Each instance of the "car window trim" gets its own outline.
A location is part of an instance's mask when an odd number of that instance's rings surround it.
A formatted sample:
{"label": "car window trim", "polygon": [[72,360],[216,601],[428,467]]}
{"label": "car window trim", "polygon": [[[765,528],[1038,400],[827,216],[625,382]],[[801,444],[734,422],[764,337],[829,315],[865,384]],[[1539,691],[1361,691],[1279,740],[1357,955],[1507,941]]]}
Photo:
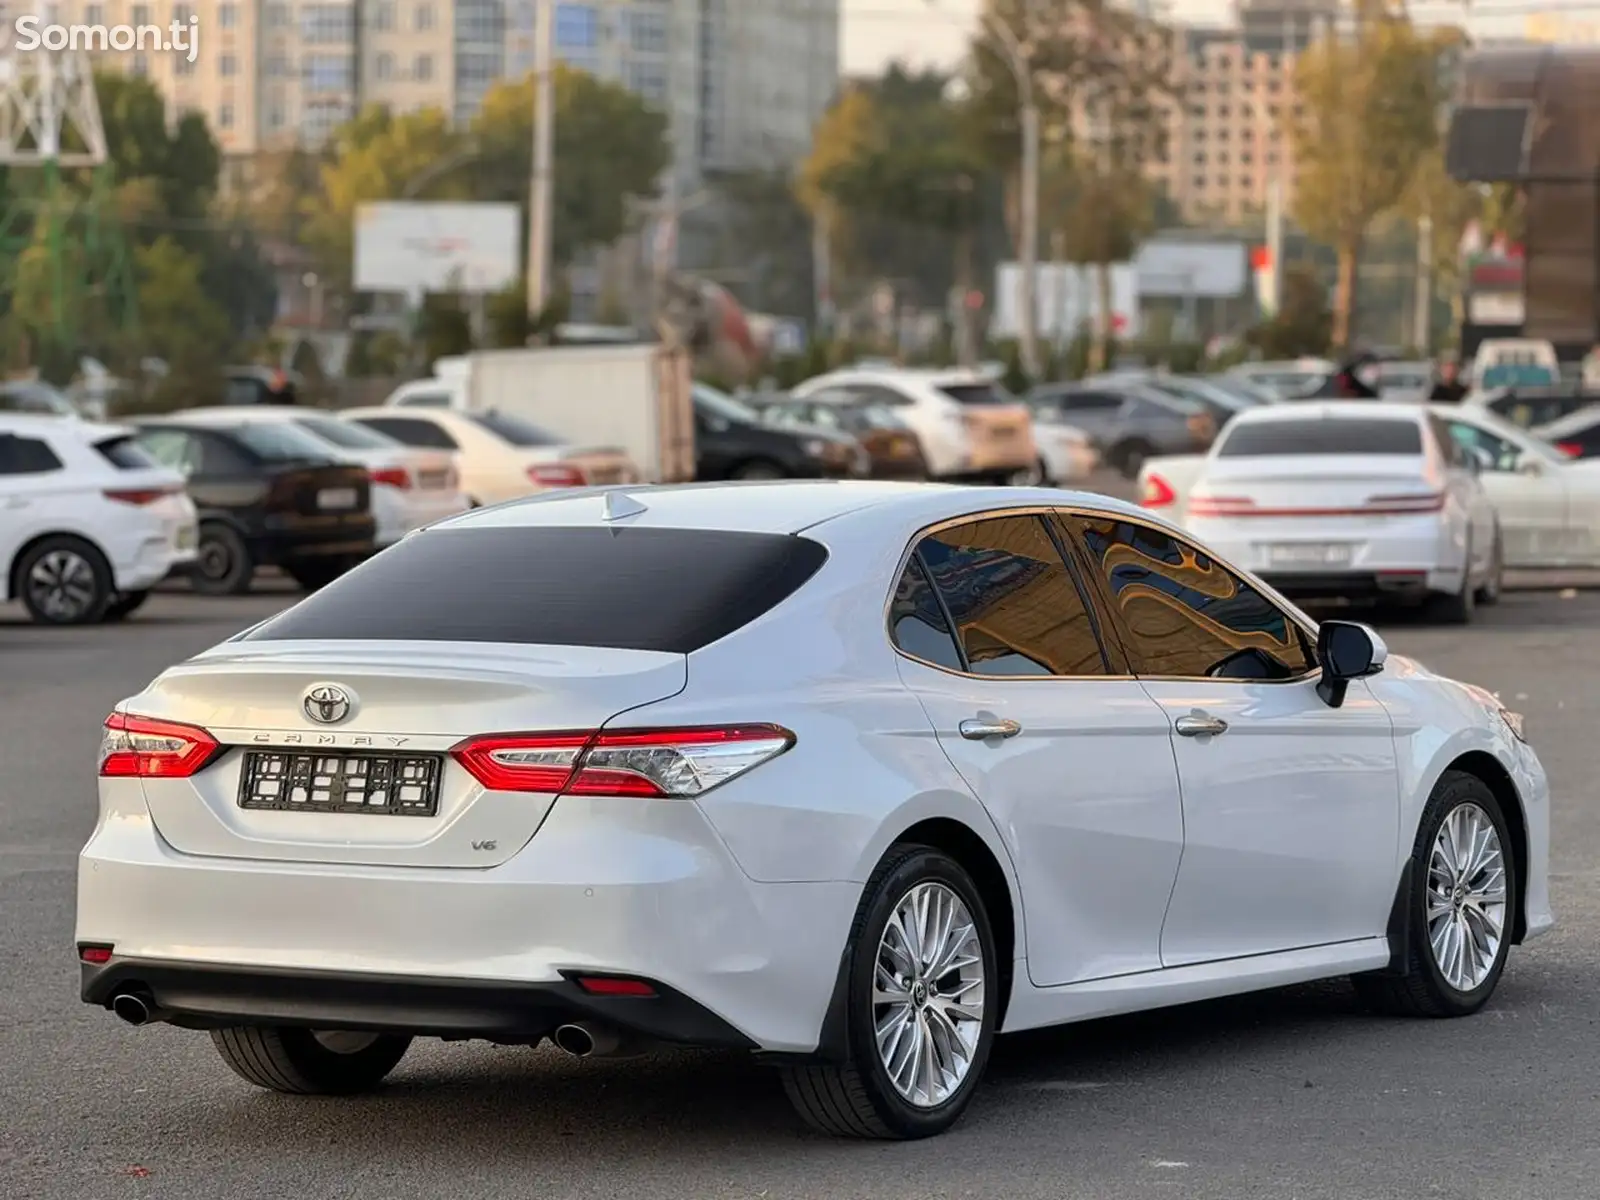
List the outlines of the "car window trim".
{"label": "car window trim", "polygon": [[1239,679],[1202,675],[1141,674],[1133,672],[1127,650],[1130,637],[1101,571],[1093,568],[1093,557],[1076,529],[1064,521],[1064,531],[1083,558],[1098,602],[1105,606],[1124,654],[1124,665],[1129,671],[1128,678],[1154,682],[1195,682],[1242,685],[1267,684],[1300,684],[1320,677],[1321,669],[1314,652],[1318,634],[1314,625],[1298,617],[1284,599],[1268,585],[1220,555],[1197,545],[1180,531],[1126,514],[1071,505],[1057,510],[1064,516],[1085,516],[1131,524],[1169,538],[1222,566],[1233,575],[1249,583],[1302,635],[1312,666],[1308,671],[1281,679]]}
{"label": "car window trim", "polygon": [[1090,623],[1108,673],[1093,675],[1060,675],[1012,676],[976,674],[966,670],[954,670],[911,654],[900,647],[894,639],[892,619],[896,591],[909,561],[915,558],[938,603],[963,667],[969,665],[966,653],[947,605],[920,553],[921,544],[927,537],[944,530],[989,519],[1029,515],[1043,519],[1046,536],[1061,554],[1060,544],[1052,534],[1050,518],[1058,509],[1051,505],[1028,504],[1023,506],[992,509],[937,521],[915,531],[899,557],[883,607],[883,628],[889,647],[897,656],[957,678],[1002,683],[1058,683],[1066,681],[1132,680],[1133,675],[1112,673],[1113,667],[1121,664],[1110,654],[1101,623],[1093,608],[1099,592],[1087,594],[1069,556],[1062,555],[1063,562],[1089,613]]}

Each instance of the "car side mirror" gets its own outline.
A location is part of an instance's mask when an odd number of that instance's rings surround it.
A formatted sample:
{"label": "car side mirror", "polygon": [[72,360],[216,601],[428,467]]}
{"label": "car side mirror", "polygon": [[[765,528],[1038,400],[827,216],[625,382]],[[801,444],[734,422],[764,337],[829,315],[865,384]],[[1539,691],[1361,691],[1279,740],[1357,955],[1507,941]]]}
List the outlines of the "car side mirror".
{"label": "car side mirror", "polygon": [[1519,463],[1517,469],[1520,474],[1532,477],[1537,477],[1545,474],[1545,464],[1540,460],[1530,456],[1522,459]]}
{"label": "car side mirror", "polygon": [[1382,671],[1387,658],[1387,647],[1378,633],[1367,624],[1341,621],[1325,621],[1319,627],[1316,655],[1322,670],[1322,677],[1317,686],[1318,695],[1332,708],[1342,707],[1350,680],[1374,676]]}

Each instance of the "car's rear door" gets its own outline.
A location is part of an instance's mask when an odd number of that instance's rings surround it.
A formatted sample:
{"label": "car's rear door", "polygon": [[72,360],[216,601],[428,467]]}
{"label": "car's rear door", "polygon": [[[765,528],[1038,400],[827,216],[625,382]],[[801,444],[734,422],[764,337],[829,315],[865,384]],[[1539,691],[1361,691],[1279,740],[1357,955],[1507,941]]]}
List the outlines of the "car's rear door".
{"label": "car's rear door", "polygon": [[1103,653],[1094,616],[1039,512],[1010,510],[929,532],[918,541],[902,575],[890,618],[903,680],[924,706],[946,756],[994,818],[1015,862],[1024,910],[1029,976],[1042,987],[1157,969],[1161,926],[1183,846],[1181,809],[1166,717],[1148,695]]}
{"label": "car's rear door", "polygon": [[1399,789],[1391,718],[1363,684],[1352,685],[1342,707],[1330,708],[1316,693],[1317,672],[1309,639],[1297,618],[1279,607],[1242,576],[1162,528],[1125,517],[1062,515],[1141,688],[1163,709],[1182,788],[1184,848],[1161,939],[1161,964],[1172,967],[1383,936],[1398,880]]}
{"label": "car's rear door", "polygon": [[1583,559],[1579,540],[1588,541],[1586,536],[1573,531],[1571,485],[1567,472],[1559,464],[1529,451],[1510,436],[1504,436],[1468,420],[1446,417],[1443,422],[1457,445],[1478,456],[1482,465],[1481,482],[1499,517],[1505,566],[1511,569],[1564,566]]}

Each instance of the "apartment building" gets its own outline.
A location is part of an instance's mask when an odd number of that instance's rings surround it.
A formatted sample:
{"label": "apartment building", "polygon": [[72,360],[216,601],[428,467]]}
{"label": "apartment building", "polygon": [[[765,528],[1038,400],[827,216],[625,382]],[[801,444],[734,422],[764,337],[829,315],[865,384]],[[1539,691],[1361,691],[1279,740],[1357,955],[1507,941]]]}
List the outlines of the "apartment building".
{"label": "apartment building", "polygon": [[[167,52],[101,52],[99,65],[147,76],[167,96],[172,112],[202,111],[226,156],[241,158],[289,144],[317,145],[362,106],[377,103],[402,111],[435,105],[465,123],[497,80],[533,70],[537,0],[55,0],[41,7],[44,20],[62,23],[160,25],[193,23],[199,40],[196,56]],[[669,114],[681,183],[693,187],[709,172],[793,162],[807,151],[812,125],[834,96],[839,72],[840,0],[554,0],[554,51],[558,59],[630,89]],[[34,0],[0,0],[15,13]]]}
{"label": "apartment building", "polygon": [[1294,72],[1297,56],[1337,18],[1337,5],[1330,0],[1243,0],[1231,28],[1181,30],[1182,52],[1176,58],[1174,83],[1181,99],[1170,106],[1165,161],[1151,165],[1151,177],[1161,184],[1188,221],[1237,225],[1250,222],[1266,209],[1272,181],[1279,181],[1285,205],[1292,199],[1296,176],[1287,124],[1295,111]]}

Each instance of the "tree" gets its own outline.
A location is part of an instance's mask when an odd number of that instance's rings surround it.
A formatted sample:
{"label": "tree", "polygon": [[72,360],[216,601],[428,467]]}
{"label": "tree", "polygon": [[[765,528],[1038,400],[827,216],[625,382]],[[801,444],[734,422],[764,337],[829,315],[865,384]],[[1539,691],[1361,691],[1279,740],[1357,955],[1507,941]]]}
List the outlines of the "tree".
{"label": "tree", "polygon": [[[952,285],[963,294],[976,287],[990,261],[999,205],[993,172],[970,137],[963,108],[945,99],[947,79],[935,73],[912,75],[893,69],[881,79],[849,88],[816,126],[811,153],[800,169],[799,196],[813,214],[829,223],[831,249],[855,268],[852,284],[869,286],[884,278],[909,289],[913,299],[929,306],[947,301]],[[962,334],[971,338],[971,322],[963,319]]]}
{"label": "tree", "polygon": [[738,264],[747,281],[735,289],[742,301],[758,311],[797,315],[811,314],[813,307],[812,221],[797,196],[793,180],[786,171],[751,171],[726,176],[715,185],[729,212],[718,248],[719,261]]}
{"label": "tree", "polygon": [[1265,359],[1290,359],[1306,356],[1320,356],[1328,350],[1332,320],[1326,288],[1313,265],[1299,262],[1288,264],[1283,273],[1281,300],[1278,313],[1251,332],[1249,340]]}
{"label": "tree", "polygon": [[[558,64],[554,74],[553,185],[553,258],[557,267],[568,265],[583,251],[613,242],[629,228],[634,203],[656,197],[658,181],[673,161],[666,116],[626,89]],[[478,154],[462,173],[472,180],[472,195],[481,199],[528,205],[534,98],[533,77],[519,81],[499,83],[486,94],[469,133]]]}
{"label": "tree", "polygon": [[1299,174],[1294,203],[1294,217],[1308,233],[1334,247],[1337,263],[1331,338],[1334,347],[1348,349],[1356,330],[1358,267],[1361,253],[1376,218],[1402,203],[1419,164],[1438,144],[1437,117],[1442,97],[1440,63],[1447,39],[1418,31],[1406,16],[1388,13],[1371,0],[1359,0],[1358,34],[1351,40],[1329,35],[1301,56],[1296,66],[1296,91],[1304,113],[1288,123]]}
{"label": "tree", "polygon": [[[321,166],[318,193],[304,200],[302,241],[317,256],[319,276],[335,289],[348,291],[352,280],[355,220],[358,208],[365,203],[403,197],[414,181],[422,180],[439,163],[460,152],[461,137],[441,110],[429,108],[398,115],[381,106],[370,106],[335,132],[328,161]],[[465,182],[459,178],[434,180],[434,192],[465,194]]]}

